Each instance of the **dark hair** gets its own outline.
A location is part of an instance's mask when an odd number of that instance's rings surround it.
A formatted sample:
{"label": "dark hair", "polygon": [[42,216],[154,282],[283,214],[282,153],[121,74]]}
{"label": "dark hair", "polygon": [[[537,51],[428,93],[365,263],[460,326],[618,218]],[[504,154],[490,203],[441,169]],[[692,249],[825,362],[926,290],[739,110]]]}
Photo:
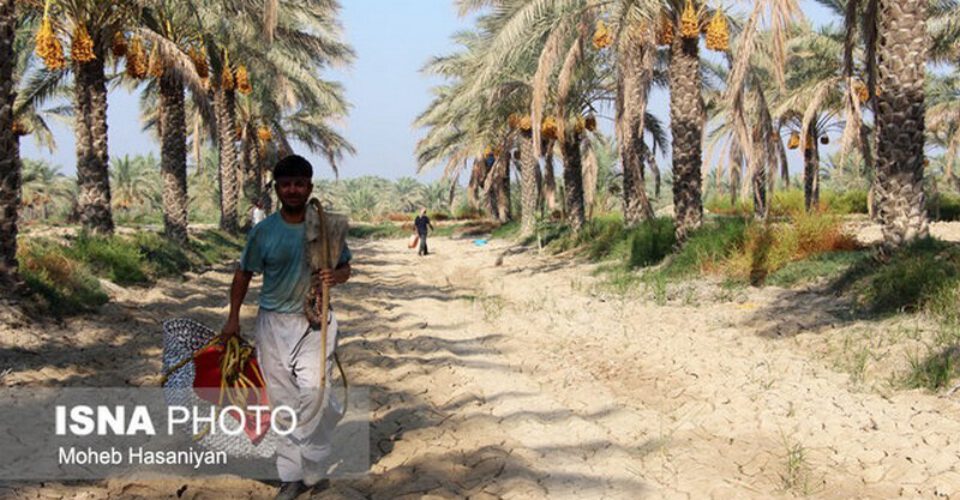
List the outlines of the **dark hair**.
{"label": "dark hair", "polygon": [[287,177],[301,177],[312,178],[313,174],[313,170],[311,164],[304,158],[298,155],[289,155],[279,160],[273,170],[273,178],[276,179]]}

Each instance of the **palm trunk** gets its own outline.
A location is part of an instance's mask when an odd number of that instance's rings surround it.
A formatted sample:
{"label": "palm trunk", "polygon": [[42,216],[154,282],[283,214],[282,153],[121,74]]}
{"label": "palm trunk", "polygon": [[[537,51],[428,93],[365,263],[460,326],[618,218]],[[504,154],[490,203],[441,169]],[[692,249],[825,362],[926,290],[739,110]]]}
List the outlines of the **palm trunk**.
{"label": "palm trunk", "polygon": [[235,143],[236,134],[233,107],[235,103],[232,91],[227,91],[217,88],[214,92],[214,102],[217,119],[217,128],[219,155],[219,182],[221,194],[220,204],[221,208],[220,228],[231,233],[237,232],[238,224],[237,201],[238,197],[237,158]]}
{"label": "palm trunk", "polygon": [[495,167],[498,177],[494,179],[497,193],[497,218],[500,223],[506,223],[512,219],[511,209],[510,182],[510,172],[511,154],[508,148],[506,147],[508,143],[504,143],[501,147],[501,153],[498,159]]}
{"label": "palm trunk", "polygon": [[644,160],[653,175],[654,189],[654,195],[655,199],[659,199],[661,190],[661,176],[659,168],[656,162],[655,156],[652,150],[644,143],[643,152]]}
{"label": "palm trunk", "polygon": [[541,150],[546,151],[544,155],[543,186],[543,192],[544,204],[548,213],[552,215],[557,206],[556,199],[556,195],[557,189],[554,171],[553,158],[553,141],[547,141],[545,147]]}
{"label": "palm trunk", "polygon": [[728,183],[729,185],[731,206],[735,208],[737,206],[739,195],[739,189],[741,182],[742,165],[743,161],[738,139],[734,136],[729,152],[730,156],[729,161],[730,166]]}
{"label": "palm trunk", "polygon": [[878,34],[877,61],[878,78],[876,108],[877,147],[876,164],[876,183],[885,249],[890,250],[926,236],[929,230],[923,189],[925,109],[924,81],[927,49],[926,19],[927,3],[921,0],[880,0],[877,21]]}
{"label": "palm trunk", "polygon": [[702,133],[704,119],[698,49],[698,39],[688,39],[677,36],[672,44],[669,74],[670,72],[671,128],[673,139],[673,187],[675,214],[675,227],[677,244],[682,245],[690,232],[702,224],[703,212],[701,194],[701,165]]}
{"label": "palm trunk", "polygon": [[74,63],[75,85],[75,98],[74,121],[75,125],[78,187],[78,198],[80,221],[85,228],[95,233],[112,234],[114,227],[111,210],[111,195],[108,166],[109,162],[107,124],[107,92],[104,71],[104,51],[101,43],[95,43],[95,51],[96,59],[85,63]]}
{"label": "palm trunk", "polygon": [[645,111],[647,103],[647,92],[645,72],[648,69],[644,63],[645,54],[638,41],[627,40],[623,56],[618,60],[619,72],[618,84],[616,133],[618,137],[620,158],[623,174],[623,206],[624,224],[628,227],[634,226],[642,220],[649,220],[653,218],[653,210],[645,190],[644,174],[644,148],[643,135]]}
{"label": "palm trunk", "polygon": [[498,214],[497,191],[494,187],[497,183],[496,162],[491,166],[487,166],[487,160],[483,159],[484,178],[483,187],[481,191],[485,204],[485,208],[488,215],[491,219],[498,219]]}
{"label": "palm trunk", "polygon": [[252,187],[251,199],[256,200],[263,201],[263,182],[264,178],[263,171],[264,164],[263,157],[264,150],[255,138],[253,141],[251,162],[253,167],[251,183]]}
{"label": "palm trunk", "polygon": [[241,146],[240,156],[239,183],[239,195],[240,199],[254,200],[253,195],[255,189],[253,185],[254,179],[254,157],[253,150],[254,146],[250,138],[255,136],[255,131],[252,131],[250,127],[246,127],[238,139]]}
{"label": "palm trunk", "polygon": [[165,71],[160,80],[160,102],[159,106],[161,138],[161,173],[163,185],[163,209],[164,231],[167,236],[182,245],[187,242],[188,211],[186,122],[183,85],[179,78],[170,71]]}
{"label": "palm trunk", "polygon": [[535,157],[532,138],[521,133],[520,140],[520,164],[521,174],[520,178],[521,186],[521,225],[520,234],[522,238],[535,234],[536,224],[538,169],[537,158]]}
{"label": "palm trunk", "polygon": [[475,210],[481,210],[480,197],[482,190],[482,186],[485,170],[485,166],[482,160],[474,159],[470,178],[467,189],[468,203],[471,208]]}
{"label": "palm trunk", "polygon": [[21,198],[21,168],[18,139],[14,131],[13,105],[16,97],[13,76],[15,61],[13,46],[15,38],[16,18],[14,0],[0,0],[0,284],[10,291],[10,286],[19,282],[17,271],[18,263],[16,257],[17,250],[18,214]]}
{"label": "palm trunk", "polygon": [[767,174],[766,170],[768,162],[764,161],[756,165],[752,177],[752,188],[754,211],[754,216],[757,220],[766,218],[767,212]]}
{"label": "palm trunk", "polygon": [[816,119],[811,121],[807,131],[807,137],[811,144],[809,148],[804,144],[804,198],[806,211],[809,212],[819,207],[819,156],[816,123]]}
{"label": "palm trunk", "polygon": [[569,130],[561,145],[563,156],[563,172],[565,209],[567,221],[574,233],[578,233],[584,225],[585,219],[581,148],[581,134]]}

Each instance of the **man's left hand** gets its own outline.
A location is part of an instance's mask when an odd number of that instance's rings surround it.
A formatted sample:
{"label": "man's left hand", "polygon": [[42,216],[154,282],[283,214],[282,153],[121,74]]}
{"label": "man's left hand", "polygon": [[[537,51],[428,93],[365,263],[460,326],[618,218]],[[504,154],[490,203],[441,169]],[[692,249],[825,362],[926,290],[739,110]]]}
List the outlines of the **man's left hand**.
{"label": "man's left hand", "polygon": [[321,277],[322,282],[327,286],[332,287],[339,283],[336,276],[336,270],[324,269],[320,271]]}

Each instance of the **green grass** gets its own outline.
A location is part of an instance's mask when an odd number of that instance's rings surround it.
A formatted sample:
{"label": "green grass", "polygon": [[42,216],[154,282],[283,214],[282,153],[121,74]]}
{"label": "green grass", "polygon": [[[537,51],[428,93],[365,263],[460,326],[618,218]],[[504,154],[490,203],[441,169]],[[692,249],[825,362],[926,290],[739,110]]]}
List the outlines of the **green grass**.
{"label": "green grass", "polygon": [[91,235],[85,232],[78,235],[66,251],[67,255],[75,260],[86,263],[95,275],[105,278],[120,285],[126,285],[146,284],[151,280],[144,256],[136,242],[130,239],[117,236],[108,237]]}
{"label": "green grass", "polygon": [[520,223],[516,221],[511,221],[499,226],[493,230],[490,236],[491,239],[497,238],[498,239],[514,239],[519,235],[520,229]]}
{"label": "green grass", "polygon": [[20,265],[20,273],[29,288],[33,293],[41,312],[50,313],[57,317],[93,310],[108,301],[108,297],[101,287],[97,279],[86,264],[68,256],[63,247],[48,241],[31,241],[19,246],[18,258]]}
{"label": "green grass", "polygon": [[808,259],[792,262],[768,276],[766,280],[766,284],[783,287],[789,287],[812,282],[821,279],[832,280],[838,278],[854,266],[869,258],[869,254],[865,251],[839,251],[814,256]]}
{"label": "green grass", "polygon": [[379,239],[402,238],[409,237],[411,232],[403,229],[401,226],[386,222],[374,225],[373,224],[351,225],[348,230],[348,236],[353,238],[364,239]]}
{"label": "green grass", "polygon": [[[238,237],[217,229],[210,229],[195,235],[190,235],[186,256],[190,264],[188,270],[197,270],[238,258],[244,246],[244,237]],[[172,263],[164,265],[168,268],[174,266],[181,272],[188,269],[181,267],[183,263],[178,255],[170,253],[166,258]],[[167,246],[163,249],[151,247],[146,250],[148,254],[152,252],[162,255],[173,250]]]}
{"label": "green grass", "polygon": [[[820,210],[825,213],[840,215],[859,213],[863,214],[867,213],[867,191],[854,189],[841,192],[825,190],[820,193]],[[789,216],[804,211],[804,195],[801,189],[776,190],[773,195],[770,207],[770,215],[777,217]],[[753,205],[752,201],[737,200],[734,204],[728,196],[712,196],[705,201],[705,208],[714,214],[748,216],[753,214]]]}
{"label": "green grass", "polygon": [[681,278],[695,276],[711,270],[717,263],[726,259],[734,252],[743,245],[746,235],[747,222],[740,218],[719,218],[713,221],[706,222],[701,228],[695,231],[688,237],[687,242],[683,247],[660,272],[665,278]]}
{"label": "green grass", "polygon": [[886,315],[905,311],[910,312],[924,310],[941,317],[952,314],[955,305],[941,299],[952,295],[952,291],[960,287],[960,247],[931,238],[926,238],[912,244],[893,255],[887,262],[882,263],[871,260],[864,260],[839,279],[835,285],[838,291],[851,292],[855,295],[858,305],[863,312],[878,315]]}
{"label": "green grass", "polygon": [[159,233],[141,232],[131,237],[117,235],[106,237],[80,233],[68,246],[42,239],[24,240],[19,249],[18,258],[21,264],[21,272],[41,311],[60,317],[92,310],[109,300],[99,284],[98,277],[123,286],[147,285],[159,278],[179,276],[186,271],[199,270],[237,257],[242,249],[242,240],[217,230],[208,230],[192,237],[185,249]]}
{"label": "green grass", "polygon": [[914,356],[909,359],[911,368],[904,381],[905,386],[911,388],[923,388],[933,391],[947,387],[960,370],[960,348],[956,345],[952,345],[924,357]]}
{"label": "green grass", "polygon": [[927,210],[931,217],[941,221],[955,221],[960,220],[960,196],[954,194],[941,192],[938,197],[927,196]]}
{"label": "green grass", "polygon": [[919,313],[935,324],[938,332],[926,345],[922,352],[916,352],[908,358],[910,369],[901,381],[905,387],[936,390],[947,386],[960,372],[960,312],[957,307],[960,296],[960,246],[930,238],[917,241],[894,254],[885,262],[864,258],[854,263],[834,284],[835,291],[853,296],[860,314],[870,317],[888,317],[903,313]]}

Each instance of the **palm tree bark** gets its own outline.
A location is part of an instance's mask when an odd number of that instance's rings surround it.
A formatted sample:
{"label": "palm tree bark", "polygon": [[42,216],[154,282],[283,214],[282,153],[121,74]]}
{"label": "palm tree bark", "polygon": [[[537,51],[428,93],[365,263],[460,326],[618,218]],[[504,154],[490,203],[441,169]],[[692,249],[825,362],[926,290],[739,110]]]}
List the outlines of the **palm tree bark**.
{"label": "palm tree bark", "polygon": [[482,162],[484,174],[484,180],[481,191],[485,204],[485,208],[490,219],[498,219],[498,214],[497,191],[494,187],[497,183],[496,163],[489,166],[485,158]]}
{"label": "palm tree bark", "polygon": [[96,59],[83,63],[74,63],[75,85],[75,105],[74,114],[76,145],[78,188],[78,206],[81,224],[90,231],[105,234],[112,234],[114,227],[111,209],[111,195],[108,166],[109,162],[107,120],[107,93],[104,66],[105,54],[101,43],[94,43]]}
{"label": "palm tree bark", "polygon": [[238,183],[237,174],[238,168],[237,153],[235,144],[236,134],[234,106],[235,106],[235,99],[233,91],[226,91],[217,87],[214,91],[214,103],[217,120],[217,130],[219,154],[219,180],[221,195],[220,205],[221,209],[220,229],[236,234],[238,230],[238,215],[237,211],[238,191]]}
{"label": "palm tree bark", "polygon": [[574,233],[578,233],[583,227],[585,219],[584,197],[582,167],[581,134],[571,130],[567,134],[561,144],[563,159],[564,198],[567,221]]}
{"label": "palm tree bark", "polygon": [[187,238],[188,214],[186,120],[184,101],[185,100],[183,82],[171,71],[165,71],[159,82],[159,107],[161,139],[161,166],[164,231],[168,237],[181,244],[186,244]]}
{"label": "palm tree bark", "polygon": [[553,141],[547,141],[545,146],[541,151],[545,151],[544,158],[543,183],[543,188],[542,193],[544,198],[543,202],[548,213],[552,215],[556,208],[556,192],[557,190],[555,177],[553,159]]}
{"label": "palm tree bark", "polygon": [[656,162],[655,156],[651,148],[647,147],[645,143],[643,145],[643,155],[646,165],[650,170],[653,175],[654,189],[654,196],[656,199],[660,199],[661,187],[661,176],[659,168]]}
{"label": "palm tree bark", "polygon": [[467,189],[468,203],[471,208],[475,210],[481,210],[480,198],[482,191],[483,180],[485,173],[485,166],[483,161],[479,159],[474,159],[470,178]]}
{"label": "palm tree bark", "polygon": [[927,3],[921,0],[880,0],[877,21],[878,32],[877,65],[878,79],[876,105],[877,148],[876,163],[876,188],[879,201],[879,218],[882,224],[884,250],[891,250],[927,235],[929,230],[923,186],[925,115],[924,75],[927,53],[926,17]]}
{"label": "palm tree bark", "polygon": [[520,140],[520,155],[521,209],[521,227],[520,234],[522,238],[534,234],[536,227],[536,216],[538,197],[538,162],[535,156],[532,138],[521,133]]}
{"label": "palm tree bark", "polygon": [[501,152],[497,160],[497,176],[496,180],[497,200],[497,217],[499,222],[504,223],[512,220],[510,188],[510,167],[512,156],[510,150],[506,147],[508,143],[506,141],[501,148]]}
{"label": "palm tree bark", "polygon": [[701,193],[701,158],[704,111],[701,93],[701,82],[697,39],[689,39],[677,36],[672,45],[671,50],[670,69],[671,130],[673,138],[672,150],[674,183],[673,188],[675,215],[675,228],[677,244],[682,245],[690,232],[701,225],[703,216]]}
{"label": "palm tree bark", "polygon": [[644,119],[646,111],[648,83],[652,76],[652,63],[644,58],[652,59],[652,55],[646,54],[639,41],[627,40],[623,53],[618,62],[617,131],[620,157],[623,173],[623,202],[624,224],[628,227],[634,226],[642,220],[651,220],[654,216],[652,207],[646,193],[643,173],[644,165],[644,146],[643,139]]}
{"label": "palm tree bark", "polygon": [[804,193],[805,209],[808,213],[819,206],[819,153],[817,137],[816,119],[811,121],[807,131],[807,135],[810,146],[804,145]]}
{"label": "palm tree bark", "polygon": [[16,97],[13,76],[15,60],[13,46],[15,38],[16,18],[14,0],[0,0],[0,283],[7,291],[11,285],[20,282],[17,274],[18,264],[16,257],[17,249],[18,214],[21,198],[21,168],[18,139],[14,131],[13,105]]}

